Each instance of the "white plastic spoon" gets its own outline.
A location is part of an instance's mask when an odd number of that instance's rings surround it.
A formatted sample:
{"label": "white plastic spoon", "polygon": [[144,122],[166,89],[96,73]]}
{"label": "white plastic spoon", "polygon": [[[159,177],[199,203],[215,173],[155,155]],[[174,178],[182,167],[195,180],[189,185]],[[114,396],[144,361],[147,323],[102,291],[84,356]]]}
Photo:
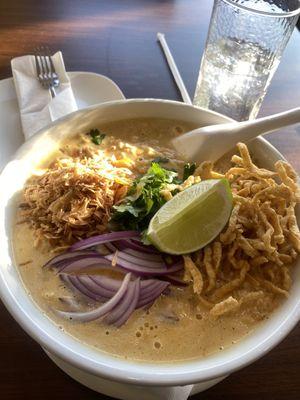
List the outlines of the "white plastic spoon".
{"label": "white plastic spoon", "polygon": [[217,161],[223,155],[232,148],[239,142],[247,142],[260,135],[275,131],[283,127],[295,124],[300,122],[300,108],[296,108],[291,110],[254,120],[221,124],[208,126],[196,129],[178,137],[171,141],[176,150],[182,154],[189,161],[198,163],[205,160]]}

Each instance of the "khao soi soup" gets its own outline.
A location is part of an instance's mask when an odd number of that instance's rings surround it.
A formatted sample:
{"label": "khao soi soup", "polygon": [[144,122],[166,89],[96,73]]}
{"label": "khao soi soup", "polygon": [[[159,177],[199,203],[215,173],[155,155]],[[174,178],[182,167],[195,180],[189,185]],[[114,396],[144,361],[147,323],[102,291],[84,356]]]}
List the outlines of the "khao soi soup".
{"label": "khao soi soup", "polygon": [[25,286],[29,294],[47,316],[63,330],[83,343],[116,356],[136,360],[164,362],[200,358],[224,349],[246,336],[271,314],[288,295],[291,284],[291,268],[300,250],[300,237],[294,211],[299,195],[295,172],[288,163],[279,160],[272,171],[261,168],[252,161],[246,145],[240,143],[232,159],[214,166],[206,159],[199,165],[189,164],[171,147],[171,139],[194,127],[183,122],[164,119],[134,119],[97,126],[89,132],[71,137],[60,144],[60,149],[37,169],[26,183],[19,202],[14,231],[14,246],[15,258]]}

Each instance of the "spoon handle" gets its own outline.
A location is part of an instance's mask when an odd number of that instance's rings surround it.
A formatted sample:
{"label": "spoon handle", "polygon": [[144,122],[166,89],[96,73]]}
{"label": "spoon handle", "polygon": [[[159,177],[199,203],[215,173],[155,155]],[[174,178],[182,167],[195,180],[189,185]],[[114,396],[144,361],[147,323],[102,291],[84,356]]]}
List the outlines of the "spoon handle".
{"label": "spoon handle", "polygon": [[198,128],[183,135],[181,135],[172,140],[172,142],[176,150],[184,155],[188,161],[199,162],[208,159],[214,162],[236,145],[239,141],[247,142],[258,136],[275,131],[283,127],[295,124],[300,122],[300,108],[296,108],[291,110],[254,120],[239,122],[225,123],[217,125],[212,125]]}
{"label": "spoon handle", "polygon": [[275,131],[283,127],[295,124],[300,122],[300,107],[294,109],[280,113],[265,117],[240,123],[239,124],[240,126],[238,130],[240,134],[243,132],[245,140],[249,140],[259,135],[261,135]]}

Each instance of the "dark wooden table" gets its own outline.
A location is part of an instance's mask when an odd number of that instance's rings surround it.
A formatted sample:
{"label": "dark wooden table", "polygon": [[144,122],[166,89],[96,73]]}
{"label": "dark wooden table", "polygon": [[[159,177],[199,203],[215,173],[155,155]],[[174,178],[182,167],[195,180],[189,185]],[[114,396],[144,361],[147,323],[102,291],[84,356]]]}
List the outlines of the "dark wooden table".
{"label": "dark wooden table", "polygon": [[[126,97],[151,97],[181,100],[156,40],[156,33],[160,31],[165,33],[191,97],[194,90],[201,56],[203,51],[213,0],[50,0],[46,1],[22,0],[0,0],[0,79],[11,77],[10,62],[12,57],[30,53],[39,44],[49,44],[53,50],[62,50],[67,70],[78,70],[93,71],[109,76],[120,86]],[[78,384],[58,369],[31,338],[27,336],[0,303],[0,398],[4,400],[39,399],[71,400],[108,399]],[[267,400],[300,400],[300,327],[298,326],[279,346],[262,359],[238,372],[208,391],[193,398],[210,400],[222,399]],[[261,115],[280,111],[300,105],[300,33],[295,29],[269,90],[261,110]],[[300,172],[300,125],[271,136],[270,140]]]}

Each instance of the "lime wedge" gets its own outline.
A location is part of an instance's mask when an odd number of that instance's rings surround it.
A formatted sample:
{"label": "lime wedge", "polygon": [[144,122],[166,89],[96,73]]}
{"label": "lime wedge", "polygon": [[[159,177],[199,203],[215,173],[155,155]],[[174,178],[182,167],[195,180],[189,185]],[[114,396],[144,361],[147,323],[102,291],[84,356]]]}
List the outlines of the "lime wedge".
{"label": "lime wedge", "polygon": [[203,247],[210,242],[219,234],[226,224],[230,216],[232,208],[232,196],[229,184],[226,179],[209,179],[201,182],[190,187],[176,195],[163,206],[159,210],[153,217],[150,222],[147,234],[148,240],[160,250],[167,253],[174,254],[186,254],[197,250]]}

